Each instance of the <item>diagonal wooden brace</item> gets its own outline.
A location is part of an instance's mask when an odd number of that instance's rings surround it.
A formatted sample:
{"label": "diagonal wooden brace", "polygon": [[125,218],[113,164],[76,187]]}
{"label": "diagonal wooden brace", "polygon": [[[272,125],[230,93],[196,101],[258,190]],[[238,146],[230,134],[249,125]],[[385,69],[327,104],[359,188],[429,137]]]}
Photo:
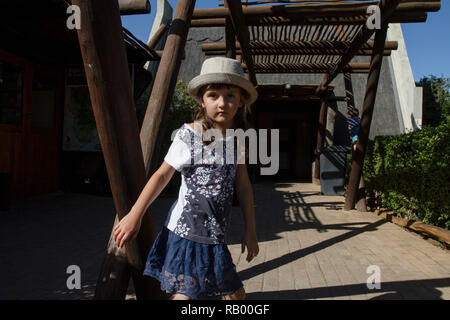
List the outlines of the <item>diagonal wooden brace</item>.
{"label": "diagonal wooden brace", "polygon": [[[122,30],[118,2],[106,0],[73,0],[72,3],[79,6],[81,14],[81,28],[77,30],[94,115],[110,183],[117,215],[116,222],[127,214],[134,204],[146,182],[144,165],[132,92],[125,47],[122,36]],[[160,297],[161,293],[157,282],[142,275],[143,267],[149,249],[156,235],[148,211],[143,218],[138,238],[126,246],[126,250],[118,250],[114,241],[110,239],[97,284],[95,299],[124,299],[131,274],[138,299]]]}

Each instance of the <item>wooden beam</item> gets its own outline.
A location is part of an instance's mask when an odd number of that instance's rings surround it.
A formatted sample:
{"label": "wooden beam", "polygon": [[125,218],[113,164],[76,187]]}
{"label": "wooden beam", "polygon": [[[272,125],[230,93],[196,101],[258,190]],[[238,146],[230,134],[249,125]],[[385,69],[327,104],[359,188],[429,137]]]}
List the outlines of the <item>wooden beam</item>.
{"label": "wooden beam", "polygon": [[[368,15],[346,16],[336,16],[334,15],[318,17],[313,17],[301,15],[297,15],[295,16],[270,16],[266,17],[250,16],[246,16],[246,20],[247,26],[271,26],[294,25],[363,25],[367,20]],[[427,19],[427,12],[405,12],[395,13],[388,19],[388,23],[410,23],[425,22]],[[203,19],[196,19],[192,20],[191,27],[195,28],[204,27],[221,27],[225,26],[225,18],[205,18]]]}
{"label": "wooden beam", "polygon": [[[336,52],[344,51],[351,45],[351,41],[331,41],[326,40],[322,41],[250,41],[249,45],[252,51],[259,49],[274,50],[300,49],[309,50],[321,49],[326,50],[336,50]],[[202,51],[226,50],[226,42],[207,43],[201,44]],[[398,41],[386,41],[385,46],[385,50],[396,50],[398,46]],[[369,40],[362,46],[361,50],[373,50],[373,41]],[[241,50],[240,43],[235,42],[236,49]]]}
{"label": "wooden beam", "polygon": [[248,67],[248,73],[249,79],[256,87],[257,83],[256,77],[253,65],[253,60],[250,47],[249,48],[250,37],[247,25],[246,25],[243,13],[243,9],[240,0],[224,0],[228,8],[224,10],[229,10],[231,22],[236,33],[237,38],[241,45],[242,54],[243,58],[246,63]]}
{"label": "wooden beam", "polygon": [[345,102],[349,99],[347,97],[343,96],[328,96],[327,99],[327,101],[338,101]]}
{"label": "wooden beam", "polygon": [[[258,16],[250,16],[247,18],[248,26],[272,26],[295,25],[361,25],[367,22],[368,15],[357,15],[353,16],[343,15],[344,16],[334,14],[319,16],[309,16],[298,14],[299,15],[275,16],[260,17]],[[427,19],[427,13],[420,11],[418,12],[404,12],[394,13],[390,18],[388,23],[408,23],[425,22]],[[201,20],[195,20],[196,22]],[[207,20],[203,23],[205,24]]]}
{"label": "wooden beam", "polygon": [[[336,65],[332,63],[302,63],[298,64],[292,63],[256,63],[254,66],[254,71],[257,73],[326,73],[333,69],[333,67]],[[359,73],[367,73],[369,69],[369,63],[350,63],[344,67],[344,72]],[[242,64],[244,70],[247,70],[247,64]],[[320,90],[317,90],[315,95],[319,95],[317,93]]]}
{"label": "wooden beam", "polygon": [[346,72],[345,74],[344,72],[344,82],[345,90],[347,101],[347,116],[350,117],[350,115],[353,110],[357,110],[355,106],[353,90],[352,82],[351,77],[351,73]]}
{"label": "wooden beam", "polygon": [[[316,93],[320,95],[320,91],[324,90],[328,84],[330,84],[336,77],[339,73],[343,72],[345,67],[351,60],[355,55],[358,50],[368,41],[375,31],[375,29],[369,29],[365,23],[361,29],[355,37],[354,40],[346,52],[341,58],[334,68],[329,73],[326,82],[323,82],[318,88]],[[402,0],[386,0],[380,2],[381,21],[381,25],[386,25],[389,17],[394,11],[401,1]]]}
{"label": "wooden beam", "polygon": [[[72,0],[72,4],[80,6],[81,11],[81,27],[77,32],[98,133],[107,170],[117,216],[116,222],[128,213],[137,199],[146,182],[144,174],[144,166],[138,133],[138,127],[131,88],[131,82],[123,37],[118,3],[114,1],[104,0]],[[147,250],[156,235],[148,211],[142,221],[142,225],[137,239],[127,244],[124,249],[118,249],[111,236],[96,287],[95,299],[124,299],[128,285],[130,273],[133,278],[138,299],[161,297],[158,282],[142,275],[145,260],[148,254]]]}
{"label": "wooden beam", "polygon": [[171,97],[175,87],[188,32],[192,14],[195,4],[195,0],[178,0],[173,19],[165,45],[164,49],[156,75],[143,122],[140,134],[141,141],[144,157],[145,171],[145,175],[148,179],[156,168],[158,159],[156,153],[159,149],[161,144],[164,131],[164,125],[166,121]]}
{"label": "wooden beam", "polygon": [[[225,34],[225,40],[226,38],[225,47],[225,55],[227,58],[236,59],[236,34],[231,20],[230,17],[226,17]],[[224,7],[228,8],[228,6],[226,2]]]}
{"label": "wooden beam", "polygon": [[152,49],[154,49],[159,42],[163,36],[167,28],[168,27],[164,24],[161,24],[158,29],[150,40],[148,41],[147,46]]}
{"label": "wooden beam", "polygon": [[[163,56],[164,50],[155,50],[155,52],[158,57],[159,58],[150,60],[151,61],[160,61],[161,57]],[[183,51],[181,59],[185,59],[185,51]]]}
{"label": "wooden beam", "polygon": [[[306,3],[314,2],[335,3],[343,0],[285,0],[281,1],[265,0],[261,0],[259,1],[245,2],[246,7],[247,6],[265,4],[278,4],[281,2],[284,4]],[[225,3],[219,2],[218,6],[223,8],[224,4]],[[368,1],[366,0],[353,0],[354,2],[361,1]]]}
{"label": "wooden beam", "polygon": [[[346,95],[347,107],[347,117],[351,117],[354,113],[359,113],[355,106],[353,90],[352,82],[350,73],[344,73],[344,83]],[[365,195],[365,185],[363,176],[361,174],[360,184],[359,182],[358,199],[356,206],[357,210],[361,212],[367,212],[367,205]],[[352,147],[352,159],[354,151]]]}
{"label": "wooden beam", "polygon": [[378,216],[388,221],[396,224],[403,227],[416,231],[422,235],[426,235],[447,244],[447,246],[450,245],[450,231],[436,226],[431,225],[418,221],[411,219],[402,218],[393,211],[383,208],[381,209],[376,209],[373,213]]}
{"label": "wooden beam", "polygon": [[368,77],[362,111],[361,124],[358,135],[358,139],[356,145],[356,149],[353,154],[352,162],[352,166],[345,199],[344,210],[349,210],[353,209],[357,200],[358,185],[359,185],[361,179],[365,154],[367,146],[370,129],[375,101],[383,57],[382,54],[386,37],[388,25],[384,24],[381,29],[376,31],[375,37],[374,54],[371,60],[370,69]]}
{"label": "wooden beam", "polygon": [[[272,6],[274,5],[243,8],[243,15],[247,18],[250,16],[256,16],[260,18],[274,16],[282,16],[286,17],[290,15],[298,17],[327,17],[361,16],[359,15],[368,16],[367,9],[370,5],[375,5],[379,2],[363,3],[344,3],[324,4],[304,4],[286,5]],[[440,1],[415,1],[401,3],[395,10],[396,13],[409,13],[414,12],[418,13],[438,11],[441,5]],[[232,10],[224,8],[217,8],[215,9],[196,9],[193,14],[192,19],[226,18]],[[381,4],[383,7],[383,0]]]}
{"label": "wooden beam", "polygon": [[150,4],[148,0],[127,0],[123,1],[119,1],[120,15],[128,15],[141,14],[145,14],[150,13],[151,9]]}
{"label": "wooden beam", "polygon": [[[251,41],[250,46],[253,55],[335,55],[340,55],[345,54],[347,48],[351,45],[351,41]],[[201,46],[206,55],[224,55],[224,51],[226,48],[226,43],[204,43]],[[357,51],[356,55],[372,55],[373,41],[369,40]],[[398,46],[397,41],[386,41],[384,55],[390,55],[391,51],[389,50],[396,50]],[[241,54],[240,47],[240,42],[235,43],[236,48]]]}
{"label": "wooden beam", "polygon": [[[321,55],[330,55],[334,56],[343,54],[344,53],[337,50],[321,49],[252,49],[253,56],[273,56],[296,55],[312,56]],[[228,53],[224,50],[207,50],[202,52],[207,56],[226,56]],[[355,54],[355,56],[372,56],[372,50],[362,49]],[[383,53],[384,56],[391,56],[391,50],[385,50]],[[237,50],[237,54],[242,54],[242,50]]]}

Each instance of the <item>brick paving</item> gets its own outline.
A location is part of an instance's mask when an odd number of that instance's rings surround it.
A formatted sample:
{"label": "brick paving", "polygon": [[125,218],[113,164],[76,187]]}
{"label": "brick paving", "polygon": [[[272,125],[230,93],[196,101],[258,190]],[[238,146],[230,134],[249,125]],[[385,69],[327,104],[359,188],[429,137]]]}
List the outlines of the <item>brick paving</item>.
{"label": "brick paving", "polygon": [[[233,259],[246,290],[248,299],[438,299],[450,299],[450,253],[424,240],[415,234],[383,220],[371,213],[343,210],[344,198],[340,196],[320,196],[320,187],[311,183],[254,183],[255,207],[260,253],[250,264],[245,259],[247,253],[241,254],[242,216],[239,207],[233,207],[228,243]],[[92,299],[98,274],[114,219],[114,206],[111,198],[69,193],[58,193],[28,200],[24,203],[15,205],[7,212],[0,212],[0,299]],[[151,205],[156,226],[161,226],[174,199],[160,197]],[[79,265],[81,270],[82,290],[68,290],[66,284],[67,277],[66,270],[69,265]],[[371,264],[380,268],[381,288],[369,290],[366,283],[369,276],[367,269]],[[128,298],[134,297],[131,285]]]}

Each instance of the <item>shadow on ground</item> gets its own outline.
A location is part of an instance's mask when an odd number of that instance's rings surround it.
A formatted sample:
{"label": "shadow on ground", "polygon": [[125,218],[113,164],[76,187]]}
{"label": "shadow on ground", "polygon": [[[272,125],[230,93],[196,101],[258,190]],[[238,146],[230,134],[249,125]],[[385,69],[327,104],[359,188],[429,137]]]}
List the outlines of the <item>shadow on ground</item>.
{"label": "shadow on ground", "polygon": [[[376,296],[371,300],[397,300],[401,299],[416,300],[441,300],[441,292],[435,287],[445,287],[450,286],[450,278],[441,278],[439,279],[431,279],[403,281],[385,282],[382,283],[380,289],[369,290],[365,284],[358,284],[338,286],[311,288],[299,290],[295,290],[260,292],[251,293],[247,294],[247,300],[267,300],[290,299],[295,296],[299,299],[326,299],[335,298],[341,296],[367,294],[375,292],[384,293]],[[417,292],[419,290],[423,293],[420,295],[411,291],[411,287],[415,287]]]}
{"label": "shadow on ground", "polygon": [[[22,203],[16,204],[7,212],[0,212],[1,220],[0,229],[0,299],[93,299],[95,287],[114,220],[114,207],[112,199],[90,195],[70,193],[59,193],[29,199]],[[324,225],[314,213],[314,207],[322,207],[336,211],[343,210],[343,202],[339,201],[306,203],[305,198],[318,195],[318,192],[288,192],[275,190],[273,184],[254,184],[256,222],[259,242],[279,239],[279,233],[292,230],[314,229],[321,233],[331,229],[348,230],[346,233],[254,266],[240,272],[241,279],[246,280],[271,270],[359,234],[372,231],[386,221],[382,220],[373,223],[352,223]],[[299,299],[330,298],[370,292],[365,284],[307,289],[293,292],[285,291],[249,293],[247,299],[290,299],[294,296]],[[376,299],[397,299],[414,297],[410,289],[410,285],[416,285],[426,293],[421,299],[440,299],[440,292],[434,288],[450,285],[448,279],[403,281],[383,283],[381,291],[385,293]],[[167,213],[175,198],[159,197],[151,207],[155,225],[157,229],[161,228],[166,218]],[[242,214],[239,207],[233,207],[228,244],[240,244],[243,227]],[[66,269],[72,264],[80,267],[82,288],[78,290],[68,290],[66,282],[69,276]],[[277,189],[289,186],[288,182],[277,184]],[[131,285],[128,293],[133,294]]]}

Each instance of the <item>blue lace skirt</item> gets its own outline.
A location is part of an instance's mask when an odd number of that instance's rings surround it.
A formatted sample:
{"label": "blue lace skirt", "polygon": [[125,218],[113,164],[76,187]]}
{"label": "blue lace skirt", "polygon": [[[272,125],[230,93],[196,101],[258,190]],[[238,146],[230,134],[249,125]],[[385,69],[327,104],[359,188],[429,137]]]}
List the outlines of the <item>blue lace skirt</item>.
{"label": "blue lace skirt", "polygon": [[196,299],[230,294],[244,286],[238,276],[229,251],[226,244],[207,244],[195,242],[181,237],[164,227],[157,236],[152,248],[149,253],[143,274],[149,276],[156,278],[160,281],[162,290],[170,294],[178,293],[186,295],[193,299]]}

